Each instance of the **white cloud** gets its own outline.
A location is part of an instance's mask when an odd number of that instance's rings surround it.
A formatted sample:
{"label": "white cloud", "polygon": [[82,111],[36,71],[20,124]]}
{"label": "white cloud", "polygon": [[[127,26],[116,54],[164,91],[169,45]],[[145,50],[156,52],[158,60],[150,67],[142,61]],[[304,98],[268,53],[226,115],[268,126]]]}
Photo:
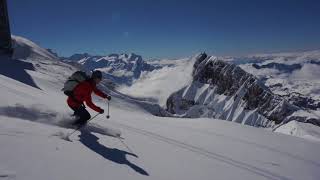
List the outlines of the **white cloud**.
{"label": "white cloud", "polygon": [[319,65],[311,64],[304,64],[302,68],[299,70],[294,71],[290,77],[291,79],[304,80],[319,80],[320,74],[320,67]]}
{"label": "white cloud", "polygon": [[160,105],[164,106],[168,97],[174,92],[178,90],[187,85],[192,78],[191,74],[193,67],[194,62],[186,59],[181,59],[183,60],[179,60],[172,62],[176,65],[172,67],[164,67],[161,69],[146,73],[142,74],[142,76],[136,81],[135,81],[133,85],[129,87],[128,86],[124,86],[119,89],[122,93],[128,94],[139,97],[153,97],[157,99]]}

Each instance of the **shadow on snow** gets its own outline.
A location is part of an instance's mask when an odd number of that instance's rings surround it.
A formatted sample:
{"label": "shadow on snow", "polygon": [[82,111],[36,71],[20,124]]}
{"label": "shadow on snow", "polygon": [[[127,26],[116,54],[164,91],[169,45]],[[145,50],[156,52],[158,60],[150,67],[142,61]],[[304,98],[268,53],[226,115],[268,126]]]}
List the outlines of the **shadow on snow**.
{"label": "shadow on snow", "polygon": [[28,70],[34,71],[35,69],[32,63],[27,62],[9,58],[4,56],[1,56],[0,59],[0,74],[23,83],[30,86],[40,89],[33,80],[31,76],[25,71]]}
{"label": "shadow on snow", "polygon": [[99,143],[98,140],[99,138],[91,133],[90,131],[84,130],[80,130],[81,134],[79,135],[80,139],[80,142],[90,149],[104,158],[111,161],[115,163],[127,165],[128,166],[134,170],[142,175],[149,176],[149,175],[145,170],[138,166],[130,162],[126,157],[126,155],[130,155],[134,157],[138,158],[138,156],[132,153],[131,153],[121,150],[114,148],[109,148]]}

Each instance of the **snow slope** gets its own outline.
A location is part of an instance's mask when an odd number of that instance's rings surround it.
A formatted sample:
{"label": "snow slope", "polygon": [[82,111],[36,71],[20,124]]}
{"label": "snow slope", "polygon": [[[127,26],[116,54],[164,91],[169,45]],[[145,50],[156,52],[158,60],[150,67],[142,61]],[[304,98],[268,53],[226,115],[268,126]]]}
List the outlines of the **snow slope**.
{"label": "snow slope", "polygon": [[17,36],[12,36],[13,46],[13,47],[15,50],[13,56],[13,58],[18,59],[22,59],[31,58],[35,59],[39,58],[44,59],[58,59],[58,57],[45,49],[42,48],[33,42],[25,38]]}
{"label": "snow slope", "polygon": [[[66,105],[64,96],[60,91],[63,80],[75,69],[66,64],[39,58],[33,59],[14,60],[1,57],[0,63],[14,63],[9,69],[13,72],[22,70],[32,80],[34,84],[27,84],[32,81],[24,81],[0,70],[0,140],[0,179],[37,180],[49,180],[66,179],[70,180],[105,179],[154,179],[183,179],[187,180],[202,179],[244,179],[248,180],[275,179],[287,180],[296,179],[319,179],[320,155],[319,157],[320,143],[299,138],[275,133],[265,130],[228,122],[203,118],[197,119],[180,119],[155,117],[133,102],[120,96],[114,96],[111,102],[111,119],[107,120],[102,114],[95,119],[96,123],[109,128],[120,129],[127,147],[118,139],[92,132],[83,131],[75,133],[72,137],[73,142],[67,142],[55,136],[59,132],[71,132],[71,129],[56,126],[61,119],[68,120],[68,116],[71,112]],[[94,97],[94,101],[100,106],[106,109],[106,103]],[[25,63],[32,64],[31,68],[26,69]]]}
{"label": "snow slope", "polygon": [[277,128],[276,128],[275,132],[283,133],[284,134],[291,135],[304,138],[306,139],[310,139],[318,141],[320,141],[320,128],[311,124],[298,122],[296,121],[291,121]]}

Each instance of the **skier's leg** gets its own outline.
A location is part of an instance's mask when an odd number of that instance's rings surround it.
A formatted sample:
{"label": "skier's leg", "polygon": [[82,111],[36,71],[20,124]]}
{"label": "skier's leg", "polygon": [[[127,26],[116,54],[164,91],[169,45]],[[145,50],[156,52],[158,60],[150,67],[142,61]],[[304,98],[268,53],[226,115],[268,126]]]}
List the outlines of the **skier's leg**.
{"label": "skier's leg", "polygon": [[81,112],[82,112],[81,118],[82,116],[81,120],[82,119],[81,123],[82,121],[85,125],[87,122],[91,117],[90,113],[83,107]]}
{"label": "skier's leg", "polygon": [[78,118],[75,122],[74,124],[81,125],[83,125],[87,123],[87,122],[91,117],[90,113],[85,109],[86,108],[82,106],[80,107],[79,108],[75,110],[75,114]]}

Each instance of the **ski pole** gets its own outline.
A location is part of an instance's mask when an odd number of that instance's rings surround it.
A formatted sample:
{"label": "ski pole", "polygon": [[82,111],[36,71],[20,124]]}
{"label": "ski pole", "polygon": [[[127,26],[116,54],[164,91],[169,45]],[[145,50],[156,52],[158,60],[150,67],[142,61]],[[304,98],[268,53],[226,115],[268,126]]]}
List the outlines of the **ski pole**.
{"label": "ski pole", "polygon": [[129,147],[120,137],[116,138],[119,139],[119,140],[128,150],[131,154],[134,154],[132,150],[131,151],[131,147],[130,149]]}
{"label": "ski pole", "polygon": [[108,100],[108,102],[107,114],[106,118],[109,119],[110,118],[109,111],[109,105],[110,107],[109,102]]}
{"label": "ski pole", "polygon": [[[83,127],[85,126],[78,126],[80,127],[77,127],[77,130],[76,128],[73,132],[69,133],[69,136],[68,134],[66,138],[69,139],[70,136]],[[88,120],[87,123],[89,122],[99,115],[101,113],[99,113],[97,114]]]}

